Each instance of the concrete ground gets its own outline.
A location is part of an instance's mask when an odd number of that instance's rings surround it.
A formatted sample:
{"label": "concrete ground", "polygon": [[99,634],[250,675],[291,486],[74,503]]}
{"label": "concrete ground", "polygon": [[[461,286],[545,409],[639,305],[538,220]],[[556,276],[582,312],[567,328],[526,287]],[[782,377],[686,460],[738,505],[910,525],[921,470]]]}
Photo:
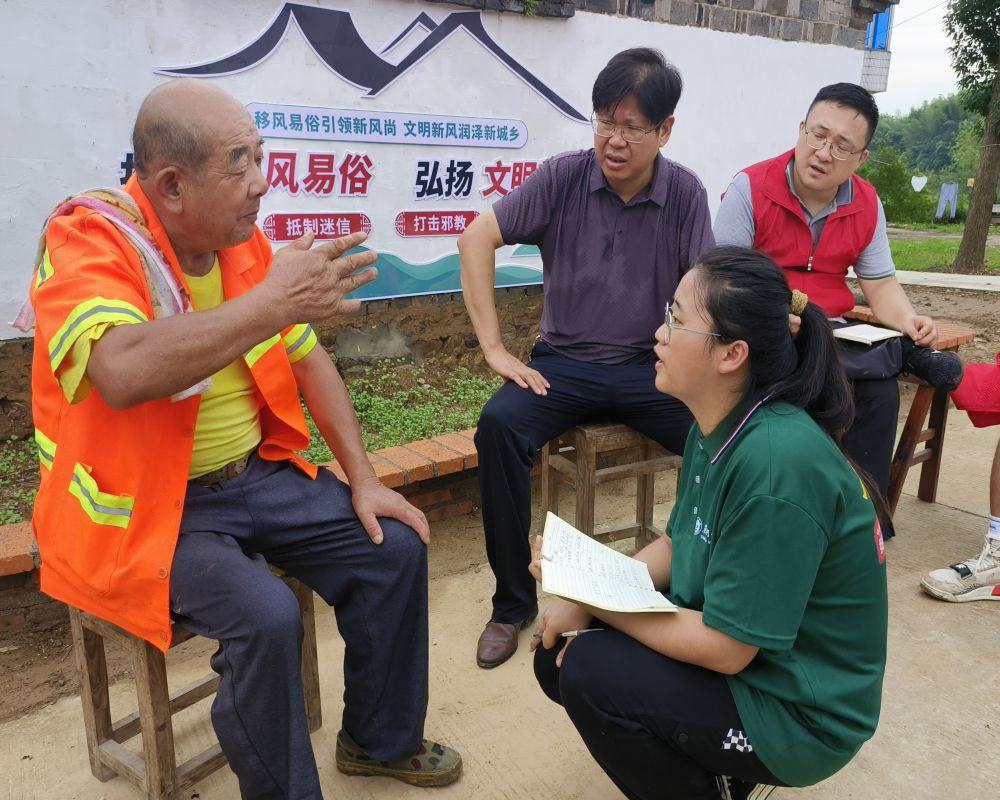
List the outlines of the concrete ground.
{"label": "concrete ground", "polygon": [[[1000,687],[996,667],[1000,660],[1000,603],[946,604],[922,595],[917,585],[922,572],[978,553],[985,527],[987,479],[998,430],[973,430],[963,413],[950,414],[938,504],[927,504],[915,499],[915,469],[897,512],[897,538],[889,543],[890,639],[882,718],[877,735],[844,770],[826,782],[810,788],[778,790],[772,797],[811,800],[874,800],[962,798],[966,800],[995,800],[1000,797],[995,765],[1000,746],[1000,724],[994,711]],[[485,562],[477,514],[435,524],[431,549],[431,697],[426,732],[462,750],[466,773],[456,785],[438,790],[414,789],[387,779],[348,778],[337,773],[332,760],[340,712],[342,646],[331,614],[321,612],[317,617],[325,724],[313,739],[326,798],[438,798],[442,800],[601,799],[621,796],[591,760],[561,709],[544,698],[532,676],[525,635],[513,660],[490,672],[475,667],[474,643],[488,615],[491,575]],[[0,796],[16,800],[129,800],[141,795],[121,778],[100,784],[89,772],[79,700],[69,697],[21,719],[0,725]],[[172,686],[180,686],[207,671],[208,644],[190,642],[169,653],[168,666]],[[178,747],[183,758],[212,740],[204,701],[176,718]],[[182,795],[199,800],[237,800],[237,780],[223,769]],[[634,502],[626,485],[610,488],[599,501],[604,518],[627,514]],[[131,687],[126,681],[112,688],[112,712],[120,716],[135,708]],[[657,522],[666,522],[672,479],[661,476]]]}

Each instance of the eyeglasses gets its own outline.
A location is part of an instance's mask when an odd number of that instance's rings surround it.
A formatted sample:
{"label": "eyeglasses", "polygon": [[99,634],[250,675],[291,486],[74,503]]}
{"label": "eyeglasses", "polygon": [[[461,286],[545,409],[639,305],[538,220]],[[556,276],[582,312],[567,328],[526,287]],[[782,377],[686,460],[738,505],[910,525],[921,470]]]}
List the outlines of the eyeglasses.
{"label": "eyeglasses", "polygon": [[703,335],[721,338],[721,334],[715,332],[698,330],[680,326],[675,324],[671,307],[668,304],[665,308],[665,317],[664,321],[666,328],[666,332],[665,343],[669,344],[671,340],[673,330],[685,331]]}
{"label": "eyeglasses", "polygon": [[658,129],[662,123],[653,126],[647,129],[634,126],[619,126],[610,121],[597,118],[595,114],[591,116],[591,122],[595,134],[603,138],[610,138],[618,132],[627,143],[638,144],[643,142],[647,134]]}
{"label": "eyeglasses", "polygon": [[849,150],[842,146],[834,143],[827,137],[808,130],[804,130],[807,145],[817,151],[822,150],[828,143],[830,146],[830,150],[832,157],[839,161],[843,161],[853,155],[863,152],[864,148],[853,151]]}

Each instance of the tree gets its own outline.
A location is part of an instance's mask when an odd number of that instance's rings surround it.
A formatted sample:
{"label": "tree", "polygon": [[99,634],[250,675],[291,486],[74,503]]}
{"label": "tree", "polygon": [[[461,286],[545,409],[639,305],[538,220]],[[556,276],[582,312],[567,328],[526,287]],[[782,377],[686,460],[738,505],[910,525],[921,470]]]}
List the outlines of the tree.
{"label": "tree", "polygon": [[949,48],[961,91],[961,101],[970,110],[982,114],[985,120],[979,163],[962,240],[953,268],[960,272],[982,272],[985,268],[985,250],[993,204],[996,199],[998,180],[1000,176],[1000,4],[995,0],[950,0],[945,17],[945,29],[952,41]]}
{"label": "tree", "polygon": [[922,174],[941,174],[951,169],[951,149],[965,122],[980,118],[964,109],[955,94],[925,102],[902,116],[882,115],[869,149],[875,155],[885,146],[896,150],[907,165]]}
{"label": "tree", "polygon": [[952,149],[952,172],[954,179],[964,185],[966,179],[975,176],[979,164],[984,125],[982,118],[971,118],[962,122],[960,129]]}
{"label": "tree", "polygon": [[912,171],[896,148],[883,145],[872,155],[858,171],[861,176],[873,184],[883,205],[887,221],[891,223],[928,223],[933,219],[934,201],[929,192],[916,193],[911,184]]}

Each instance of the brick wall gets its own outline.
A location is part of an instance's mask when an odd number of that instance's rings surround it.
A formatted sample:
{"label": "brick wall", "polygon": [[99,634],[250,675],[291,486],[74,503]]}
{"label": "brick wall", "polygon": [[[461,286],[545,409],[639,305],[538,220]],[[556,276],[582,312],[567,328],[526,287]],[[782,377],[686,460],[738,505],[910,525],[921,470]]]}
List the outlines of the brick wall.
{"label": "brick wall", "polygon": [[[577,0],[573,3],[536,0],[531,10],[531,15],[565,18],[573,15],[574,10],[638,18],[648,21],[696,27],[790,41],[799,41],[862,48],[864,29],[874,14],[882,11],[899,0]],[[525,4],[520,0],[428,0],[479,9],[524,13]]]}

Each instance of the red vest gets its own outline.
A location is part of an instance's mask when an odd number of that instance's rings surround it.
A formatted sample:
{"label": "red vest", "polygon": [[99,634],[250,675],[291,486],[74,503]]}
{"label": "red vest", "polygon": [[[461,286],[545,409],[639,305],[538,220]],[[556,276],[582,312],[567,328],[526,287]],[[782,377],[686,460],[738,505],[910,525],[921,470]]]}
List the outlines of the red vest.
{"label": "red vest", "polygon": [[801,205],[789,187],[786,168],[794,154],[794,150],[744,169],[750,182],[755,229],[754,249],[764,252],[783,268],[791,288],[804,292],[831,317],[840,316],[855,306],[853,295],[845,280],[848,269],[872,240],[877,225],[878,207],[876,191],[870,183],[853,174],[853,201],[837,208],[827,219],[818,243],[814,251],[811,232]]}

